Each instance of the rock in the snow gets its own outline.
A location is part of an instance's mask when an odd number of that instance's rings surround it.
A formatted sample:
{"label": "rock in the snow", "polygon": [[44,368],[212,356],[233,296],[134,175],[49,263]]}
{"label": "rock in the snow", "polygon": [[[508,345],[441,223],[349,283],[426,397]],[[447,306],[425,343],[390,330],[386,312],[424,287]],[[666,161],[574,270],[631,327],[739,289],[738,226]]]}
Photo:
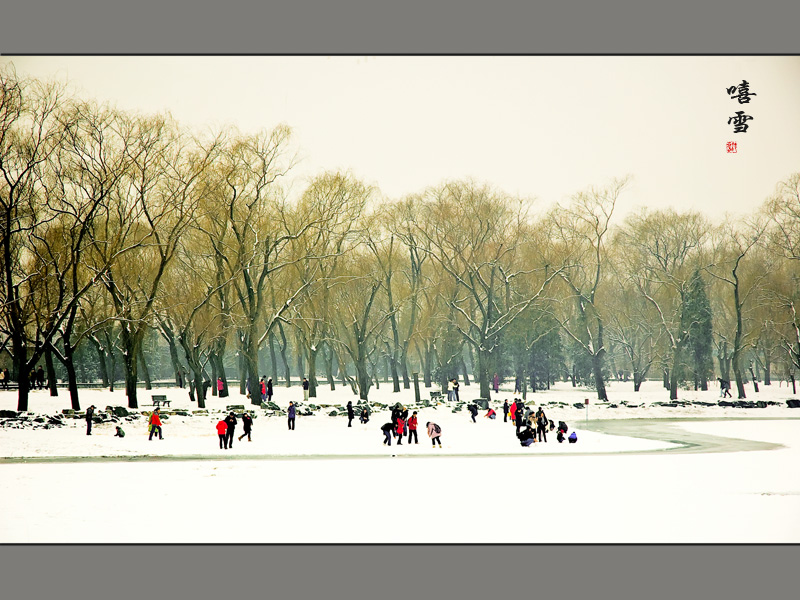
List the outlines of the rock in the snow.
{"label": "rock in the snow", "polygon": [[13,418],[17,417],[17,413],[16,411],[6,410],[0,410],[0,418]]}

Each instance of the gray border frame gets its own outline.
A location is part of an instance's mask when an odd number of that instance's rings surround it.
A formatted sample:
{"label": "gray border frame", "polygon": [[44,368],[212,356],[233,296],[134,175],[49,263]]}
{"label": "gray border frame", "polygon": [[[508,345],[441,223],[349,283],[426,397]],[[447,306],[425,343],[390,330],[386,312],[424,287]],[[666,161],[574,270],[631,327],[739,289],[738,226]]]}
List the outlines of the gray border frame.
{"label": "gray border frame", "polygon": [[[0,30],[0,54],[243,54],[396,54],[768,54],[799,53],[795,26],[800,20],[800,5],[786,1],[682,0],[645,4],[638,0],[564,0],[549,6],[468,0],[412,0],[379,4],[372,0],[285,0],[257,6],[241,2],[197,0],[142,1],[113,6],[101,0],[33,0],[4,7]],[[180,598],[216,598],[246,594],[282,598],[346,597],[359,598],[459,597],[524,598],[548,595],[576,598],[613,598],[758,597],[794,589],[792,578],[800,546],[405,546],[25,546],[0,545],[0,569],[4,594],[11,598],[139,598],[144,594]],[[387,517],[382,527],[407,527],[409,542],[413,542],[415,523],[397,523]],[[96,527],[114,527],[107,515],[97,515]],[[535,510],[535,496],[520,505],[519,511]],[[216,517],[197,526],[219,527],[223,519]],[[146,527],[148,516],[122,514],[119,518],[140,518]],[[30,519],[29,515],[4,515],[0,518]],[[509,498],[509,509],[521,504],[517,498]],[[545,526],[558,527],[557,517]]]}
{"label": "gray border frame", "polygon": [[111,4],[103,0],[32,0],[5,3],[0,29],[0,54],[182,53],[213,54],[270,53],[274,54],[481,53],[610,54],[672,53],[693,54],[771,54],[798,52],[796,29],[800,8],[789,0],[677,0],[645,3],[640,0],[568,0],[528,3],[499,0],[484,2],[476,0],[409,0],[379,3],[373,0],[279,0],[259,4],[237,0],[222,2],[206,0],[148,0]]}

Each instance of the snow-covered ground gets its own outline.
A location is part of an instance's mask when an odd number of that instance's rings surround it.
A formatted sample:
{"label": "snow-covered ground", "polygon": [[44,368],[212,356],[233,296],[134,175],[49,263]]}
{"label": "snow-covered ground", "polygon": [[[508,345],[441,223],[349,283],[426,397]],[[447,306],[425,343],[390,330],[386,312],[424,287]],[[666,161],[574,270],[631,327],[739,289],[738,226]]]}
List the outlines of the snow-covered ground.
{"label": "snow-covered ground", "polygon": [[[558,444],[550,433],[547,443],[521,448],[510,423],[480,417],[474,425],[465,411],[453,412],[449,406],[419,407],[420,445],[384,447],[379,427],[390,419],[388,411],[377,409],[367,426],[328,415],[328,407],[309,417],[298,416],[295,432],[287,430],[285,417],[270,417],[256,407],[252,442],[236,441],[232,450],[219,450],[215,426],[228,404],[249,404],[243,396],[208,400],[209,414],[171,415],[164,422],[164,441],[148,441],[145,418],[121,422],[127,437],[115,438],[113,422],[93,426],[93,436],[85,436],[85,421],[66,419],[67,426],[52,429],[0,427],[0,543],[28,542],[594,542],[800,542],[800,484],[795,473],[800,455],[800,411],[786,407],[791,388],[764,385],[758,395],[748,386],[748,399],[779,403],[751,409],[693,405],[675,407],[653,406],[669,399],[658,382],[650,382],[636,395],[629,384],[613,383],[608,392],[616,408],[599,405],[590,392],[561,385],[546,393],[528,394],[528,405],[542,403],[551,420],[565,420],[579,435],[578,444]],[[33,414],[53,415],[70,406],[67,392],[54,399],[45,391],[35,391],[28,403]],[[123,391],[81,390],[81,406],[127,406]],[[150,393],[165,394],[172,402],[171,410],[194,409],[185,390],[171,388],[140,392],[140,405],[149,404]],[[390,384],[370,391],[371,402],[388,404],[400,401],[413,409],[413,389],[393,395]],[[320,387],[315,404],[342,405],[356,399],[348,389]],[[444,449],[432,448],[422,425],[430,419],[441,425]],[[281,407],[302,399],[301,388],[275,387],[275,400]],[[717,403],[719,391],[681,392],[681,402]],[[0,410],[16,410],[16,393],[0,391]],[[477,386],[461,387],[461,399],[477,398]],[[497,406],[514,395],[504,390],[491,401]],[[234,527],[220,527],[220,510],[234,521]],[[572,405],[589,397],[588,424],[585,411]]]}

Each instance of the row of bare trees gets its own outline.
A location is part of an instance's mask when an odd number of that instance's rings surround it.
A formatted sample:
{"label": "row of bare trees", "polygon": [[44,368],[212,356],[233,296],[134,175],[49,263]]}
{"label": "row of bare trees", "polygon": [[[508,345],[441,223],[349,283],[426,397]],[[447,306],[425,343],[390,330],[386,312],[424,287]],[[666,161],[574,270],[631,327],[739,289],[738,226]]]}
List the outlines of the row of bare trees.
{"label": "row of bare trees", "polygon": [[425,385],[472,373],[487,398],[494,373],[516,378],[525,394],[564,376],[594,386],[600,399],[608,400],[606,382],[622,372],[631,373],[635,389],[657,370],[674,399],[683,380],[705,389],[716,369],[724,380],[732,373],[742,398],[747,371],[764,373],[765,384],[776,364],[790,376],[800,364],[800,321],[796,314],[800,225],[799,174],[789,177],[753,217],[712,223],[698,212],[642,211],[620,220],[614,212],[628,179],[576,193],[568,204],[535,215],[529,203],[482,183],[453,180],[393,202],[348,173],[324,172],[305,183],[299,198],[291,199],[291,130],[285,126],[250,135],[228,128],[203,136],[187,131],[167,115],[145,117],[69,97],[63,87],[20,78],[10,69],[0,70],[0,266],[0,343],[19,383],[18,410],[28,410],[31,371],[44,360],[54,387],[54,358],[64,367],[73,408],[79,408],[75,355],[82,344],[96,351],[102,376],[112,387],[115,356],[122,355],[128,406],[137,408],[137,383],[145,369],[143,341],[155,331],[164,339],[177,380],[188,367],[190,394],[204,408],[208,381],[222,380],[224,397],[232,359],[238,372],[239,390],[259,403],[259,351],[267,351],[274,374],[280,357],[288,381],[292,356],[316,395],[319,374],[333,390],[337,378],[366,400],[382,362],[397,392],[410,386],[411,372],[422,372]]}

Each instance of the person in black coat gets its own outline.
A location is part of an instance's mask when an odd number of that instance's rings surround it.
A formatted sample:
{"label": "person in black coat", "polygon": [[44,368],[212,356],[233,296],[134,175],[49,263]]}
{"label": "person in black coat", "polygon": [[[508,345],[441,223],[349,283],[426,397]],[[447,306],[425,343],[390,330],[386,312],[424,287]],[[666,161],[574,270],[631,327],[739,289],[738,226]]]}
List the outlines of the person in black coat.
{"label": "person in black coat", "polygon": [[347,405],[348,427],[352,427],[352,421],[354,417],[354,410],[352,405],[352,401],[348,401]]}
{"label": "person in black coat", "polygon": [[510,407],[506,399],[504,402],[503,408],[504,418],[504,422],[507,422],[508,418],[509,408]]}
{"label": "person in black coat", "polygon": [[238,439],[240,441],[246,436],[248,439],[248,441],[251,441],[252,418],[249,413],[243,413],[242,420],[244,432]]}
{"label": "person in black coat", "polygon": [[543,437],[545,442],[547,442],[546,435],[547,428],[549,421],[542,407],[540,406],[536,413],[536,419],[538,439],[539,442],[543,441]]}
{"label": "person in black coat", "polygon": [[520,445],[527,447],[531,445],[536,442],[535,434],[533,430],[530,426],[526,426],[523,430],[517,433],[517,436],[520,441]]}
{"label": "person in black coat", "polygon": [[407,425],[409,416],[409,411],[403,406],[401,407],[402,411],[400,414],[400,416],[404,421],[406,423],[406,427],[404,429],[404,435],[408,436],[408,429]]}
{"label": "person in black coat", "polygon": [[266,387],[267,401],[270,402],[272,401],[273,391],[273,386],[272,379],[271,377],[267,379]]}
{"label": "person in black coat", "polygon": [[525,425],[524,410],[524,405],[518,403],[517,409],[515,413],[515,417],[516,433],[519,434],[521,428]]}
{"label": "person in black coat", "polygon": [[381,430],[384,434],[385,438],[383,442],[384,446],[385,445],[391,446],[392,433],[395,429],[395,425],[391,422],[384,424],[381,428]]}
{"label": "person in black coat", "polygon": [[393,428],[392,432],[393,436],[397,428],[397,419],[401,416],[401,412],[399,403],[393,407],[391,414],[391,421]]}
{"label": "person in black coat", "polygon": [[366,424],[369,420],[369,413],[366,407],[362,409],[360,417],[360,421],[362,424]]}
{"label": "person in black coat", "polygon": [[87,408],[86,412],[85,417],[87,424],[87,430],[86,435],[91,435],[92,420],[94,412],[95,407],[96,406],[92,405]]}
{"label": "person in black coat", "polygon": [[472,418],[473,423],[476,423],[476,419],[478,412],[478,408],[476,404],[473,403],[468,406],[468,408]]}
{"label": "person in black coat", "polygon": [[232,448],[232,442],[234,437],[235,427],[238,422],[233,412],[229,412],[231,413],[225,418],[225,422],[227,423],[228,427],[226,432],[226,436],[228,441],[228,448]]}

